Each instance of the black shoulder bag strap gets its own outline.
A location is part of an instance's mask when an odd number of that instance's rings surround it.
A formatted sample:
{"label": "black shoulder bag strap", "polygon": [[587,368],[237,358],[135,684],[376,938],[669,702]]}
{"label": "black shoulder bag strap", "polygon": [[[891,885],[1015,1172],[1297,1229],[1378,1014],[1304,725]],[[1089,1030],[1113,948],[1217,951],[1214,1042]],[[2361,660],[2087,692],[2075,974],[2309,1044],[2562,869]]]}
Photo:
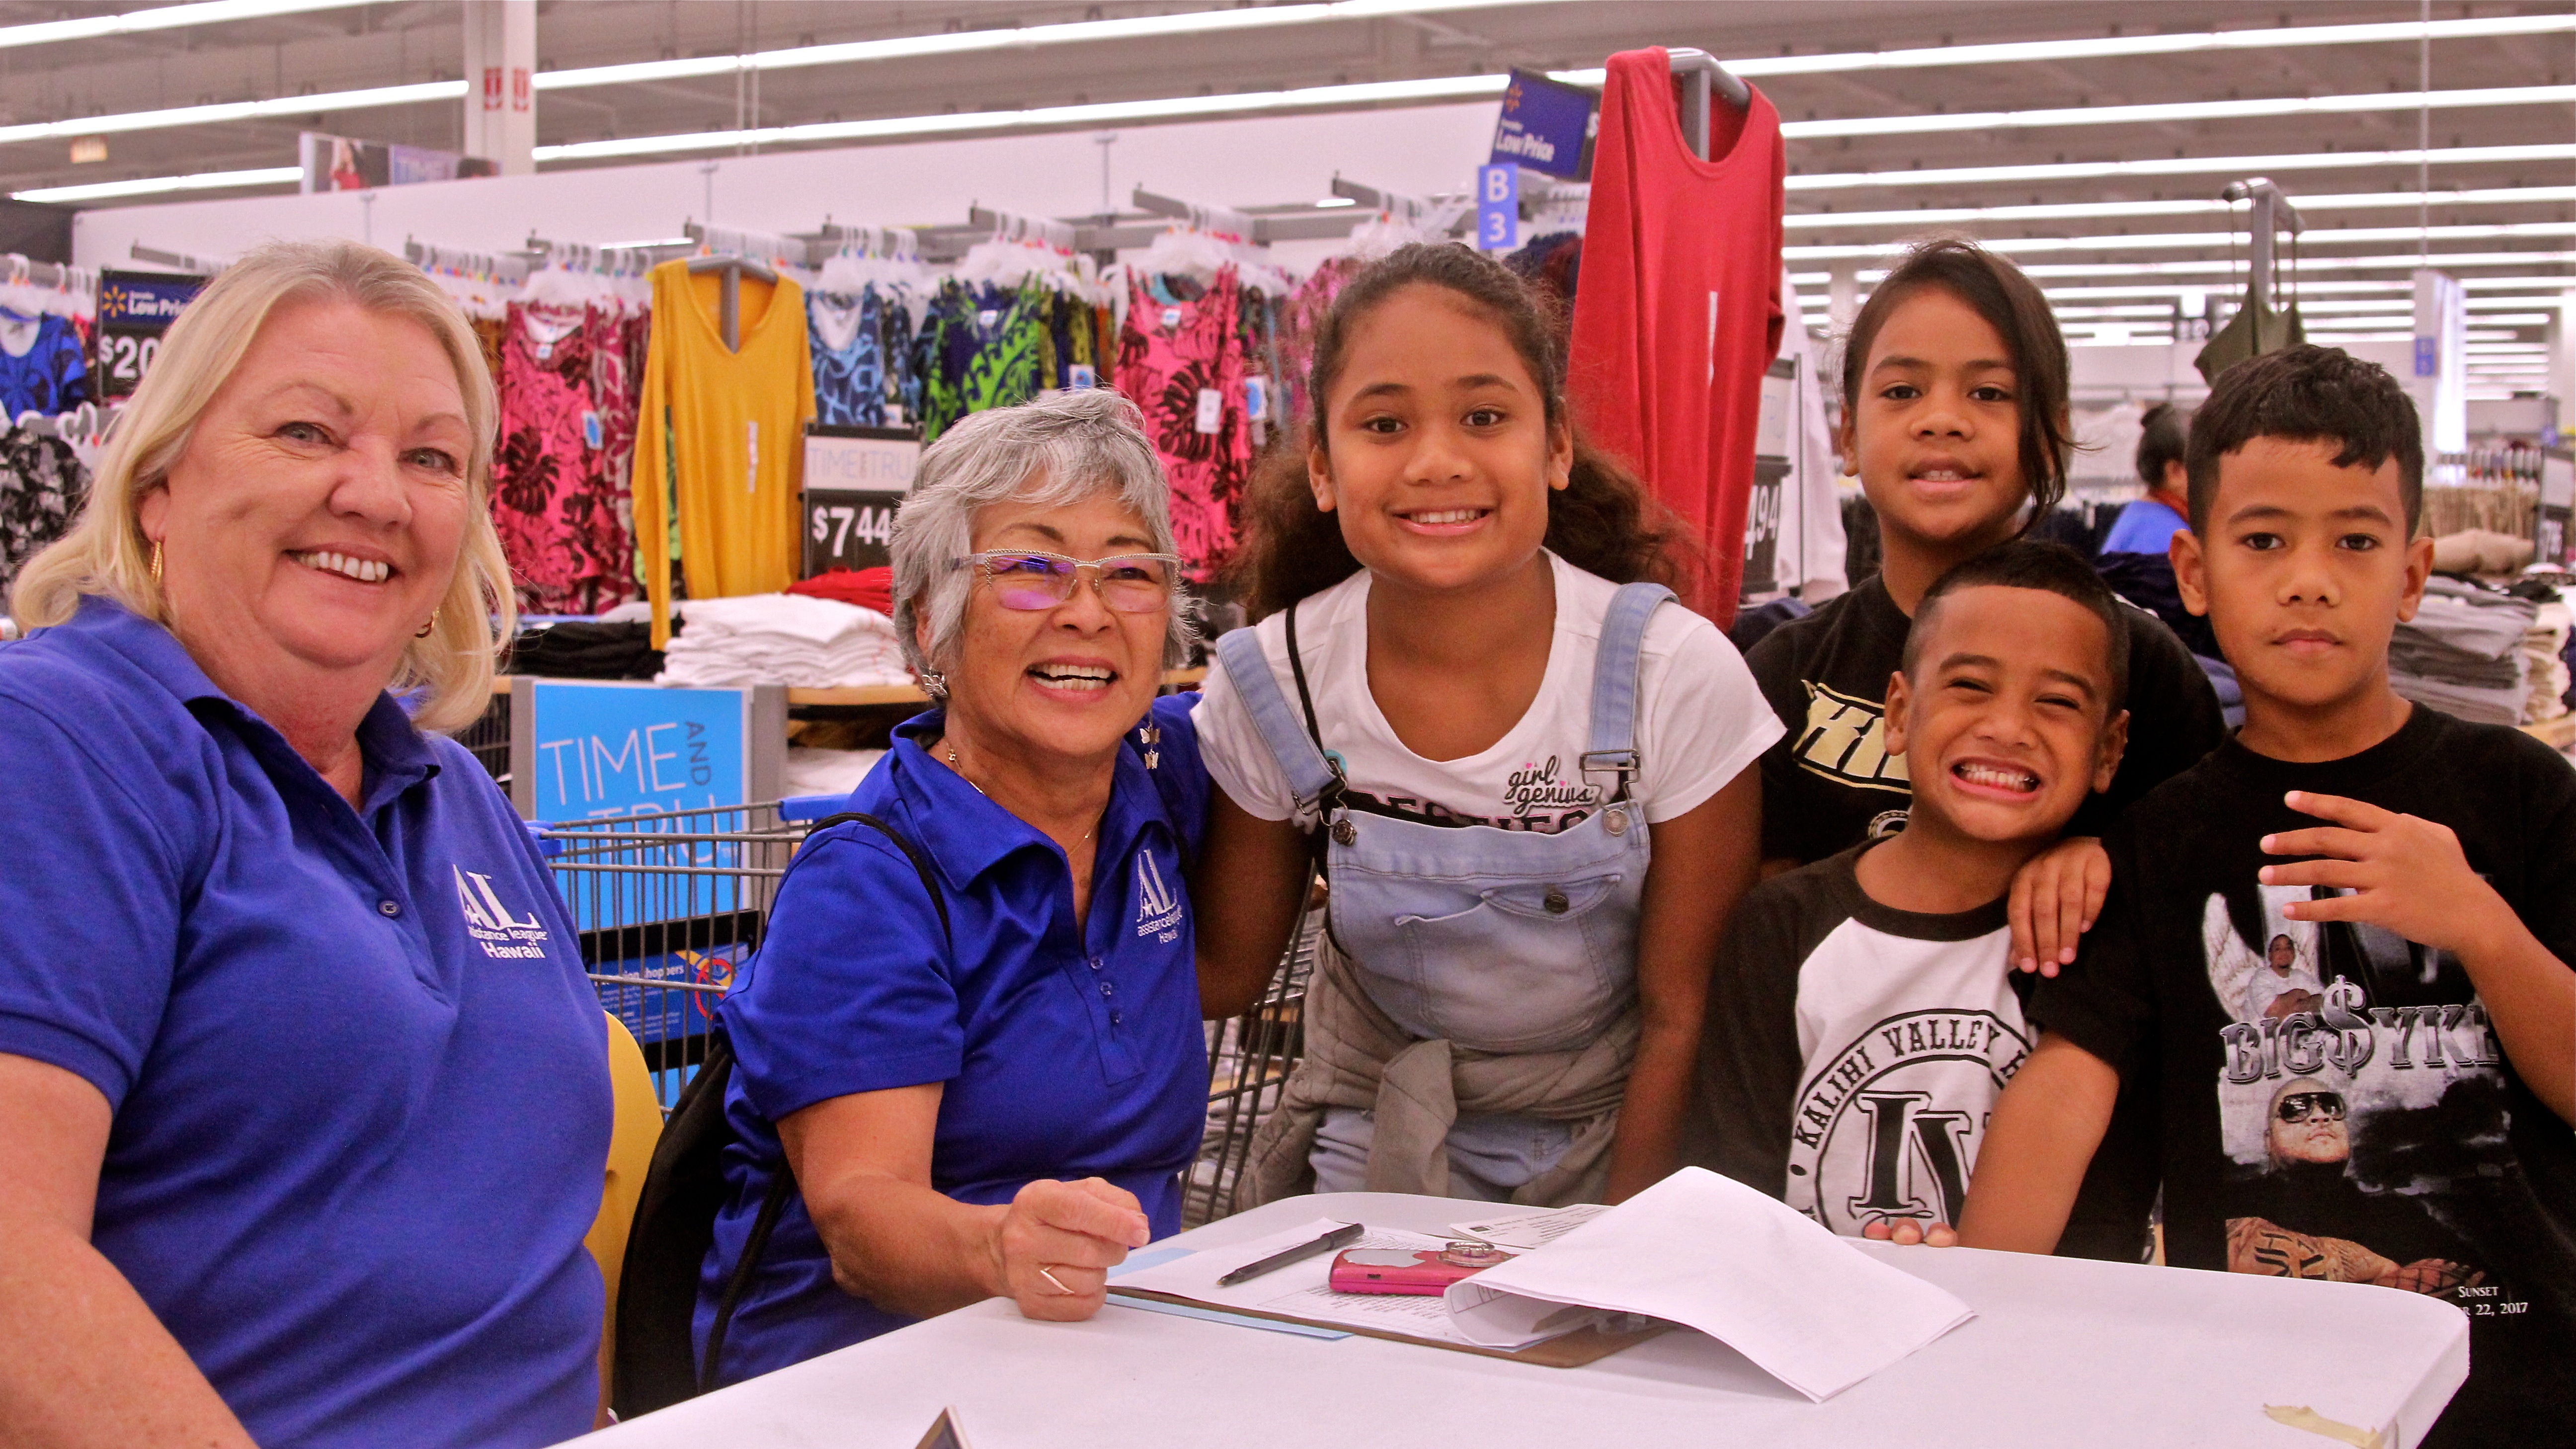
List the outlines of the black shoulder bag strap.
{"label": "black shoulder bag strap", "polygon": [[1344,760],[1324,745],[1297,638],[1297,604],[1291,604],[1285,613],[1284,637],[1298,698],[1309,736],[1333,778],[1317,798],[1318,827],[1308,835],[1317,872],[1323,871],[1326,851],[1323,842],[1327,825],[1341,805],[1348,786]]}
{"label": "black shoulder bag strap", "polygon": [[[697,1392],[704,1393],[715,1387],[716,1371],[733,1316],[755,1273],[795,1183],[783,1151],[779,1168],[763,1199],[743,1251],[720,1296],[697,1377]],[[928,859],[912,842],[882,819],[863,812],[845,812],[820,820],[808,831],[808,838],[842,823],[857,823],[876,830],[899,848],[915,869],[938,914],[950,953],[955,954],[953,927],[943,893]]]}

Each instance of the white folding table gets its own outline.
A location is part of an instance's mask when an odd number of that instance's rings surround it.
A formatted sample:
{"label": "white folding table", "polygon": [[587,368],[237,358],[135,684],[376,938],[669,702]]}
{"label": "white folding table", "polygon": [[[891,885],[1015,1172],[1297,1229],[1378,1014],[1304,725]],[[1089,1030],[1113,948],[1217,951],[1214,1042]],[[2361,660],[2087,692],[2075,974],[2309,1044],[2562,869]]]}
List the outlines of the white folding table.
{"label": "white folding table", "polygon": [[[2411,1449],[2468,1372],[2468,1321],[2456,1307],[2418,1295],[2372,1287],[1976,1251],[1862,1246],[1961,1297],[1979,1316],[1908,1359],[1822,1404],[1811,1403],[1711,1338],[1677,1330],[1580,1369],[1549,1368],[1358,1336],[1329,1341],[1113,1306],[1082,1325],[1028,1322],[1005,1300],[988,1301],[610,1429],[599,1449],[764,1449],[768,1446],[912,1449],[943,1408],[953,1407],[974,1449],[1210,1443],[1241,1449],[1617,1445],[1624,1449],[1731,1445],[2005,1449],[2009,1446],[2247,1446],[2251,1449],[2329,1449],[2338,1441],[2273,1422],[2265,1406],[2309,1406],[2329,1420],[2387,1433],[2388,1449]],[[1385,1194],[1333,1194],[1277,1202],[1157,1244],[1214,1249],[1323,1217],[1437,1233],[1490,1205]],[[1676,1244],[1675,1252],[1723,1253],[1725,1244]]]}

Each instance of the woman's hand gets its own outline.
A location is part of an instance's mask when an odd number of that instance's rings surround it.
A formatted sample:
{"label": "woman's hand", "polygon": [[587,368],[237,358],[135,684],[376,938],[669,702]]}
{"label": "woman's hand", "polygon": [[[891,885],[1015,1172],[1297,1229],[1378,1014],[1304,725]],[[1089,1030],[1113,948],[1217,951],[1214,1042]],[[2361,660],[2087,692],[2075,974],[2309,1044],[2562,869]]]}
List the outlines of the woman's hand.
{"label": "woman's hand", "polygon": [[1097,1177],[1073,1182],[1040,1179],[1024,1185],[995,1227],[990,1244],[994,1280],[1027,1318],[1045,1321],[1082,1321],[1096,1313],[1105,1303],[1107,1270],[1124,1261],[1129,1250],[1150,1242],[1150,1226],[1136,1196]]}

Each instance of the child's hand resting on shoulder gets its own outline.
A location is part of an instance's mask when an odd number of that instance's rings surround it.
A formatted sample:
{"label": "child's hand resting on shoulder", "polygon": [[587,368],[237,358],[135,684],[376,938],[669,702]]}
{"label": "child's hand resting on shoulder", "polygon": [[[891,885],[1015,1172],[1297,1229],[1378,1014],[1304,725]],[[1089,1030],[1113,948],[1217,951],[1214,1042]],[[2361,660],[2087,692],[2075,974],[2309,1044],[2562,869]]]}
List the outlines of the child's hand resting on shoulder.
{"label": "child's hand resting on shoulder", "polygon": [[2053,977],[2076,958],[2078,938],[2094,924],[2110,884],[2111,870],[2107,853],[2095,837],[2068,837],[2028,860],[2014,876],[2009,897],[2010,959],[2016,968]]}

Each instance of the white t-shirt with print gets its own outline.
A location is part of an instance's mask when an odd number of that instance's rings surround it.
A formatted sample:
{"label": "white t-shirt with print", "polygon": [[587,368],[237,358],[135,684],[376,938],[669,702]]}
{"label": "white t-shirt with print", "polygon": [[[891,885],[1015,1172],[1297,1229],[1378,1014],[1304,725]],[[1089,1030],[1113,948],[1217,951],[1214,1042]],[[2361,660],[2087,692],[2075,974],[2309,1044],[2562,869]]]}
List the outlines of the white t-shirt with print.
{"label": "white t-shirt with print", "polygon": [[[1402,744],[1371,694],[1367,679],[1366,610],[1371,575],[1366,570],[1304,601],[1298,608],[1299,641],[1323,743],[1345,760],[1351,808],[1429,822],[1554,832],[1572,827],[1596,811],[1616,782],[1607,772],[1587,776],[1578,764],[1589,743],[1597,638],[1618,586],[1551,556],[1557,609],[1545,678],[1526,715],[1491,748],[1448,762],[1424,759]],[[1650,824],[1682,815],[1708,799],[1761,756],[1784,730],[1733,645],[1705,618],[1673,602],[1654,611],[1643,637],[1636,741],[1643,769],[1630,788]],[[1210,774],[1236,805],[1257,818],[1286,821],[1296,813],[1293,791],[1222,667],[1211,668],[1192,717]],[[1300,731],[1305,727],[1286,650],[1284,613],[1263,620],[1254,630]]]}

